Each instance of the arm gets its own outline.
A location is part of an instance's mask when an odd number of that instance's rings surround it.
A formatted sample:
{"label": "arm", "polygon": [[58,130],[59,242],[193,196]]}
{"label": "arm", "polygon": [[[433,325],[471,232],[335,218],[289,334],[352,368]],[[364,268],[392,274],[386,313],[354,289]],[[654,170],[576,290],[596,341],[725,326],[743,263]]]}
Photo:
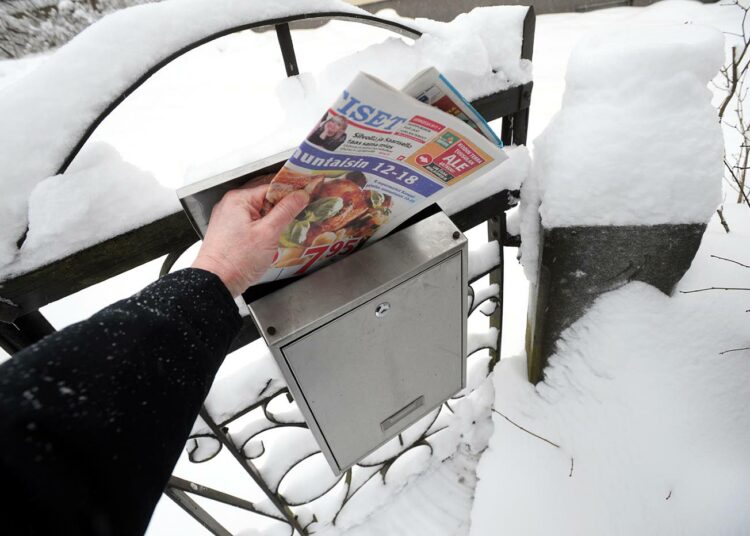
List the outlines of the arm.
{"label": "arm", "polygon": [[167,276],[130,298],[114,304],[87,320],[71,326],[22,351],[0,367],[0,455],[4,484],[14,489],[10,514],[32,508],[37,514],[22,514],[16,521],[34,534],[41,532],[40,521],[64,528],[63,533],[90,534],[142,534],[217,370],[241,322],[234,302],[218,277],[205,271],[190,269]]}
{"label": "arm", "polygon": [[280,232],[306,204],[306,195],[291,196],[260,220],[255,208],[265,195],[265,186],[229,194],[215,209],[207,235],[194,267],[165,277],[130,298],[109,306],[89,319],[69,327],[14,355],[12,359],[0,366],[0,484],[7,499],[0,501],[4,528],[11,534],[63,533],[108,535],[143,533],[217,371],[241,324],[232,296],[243,292],[270,264]]}

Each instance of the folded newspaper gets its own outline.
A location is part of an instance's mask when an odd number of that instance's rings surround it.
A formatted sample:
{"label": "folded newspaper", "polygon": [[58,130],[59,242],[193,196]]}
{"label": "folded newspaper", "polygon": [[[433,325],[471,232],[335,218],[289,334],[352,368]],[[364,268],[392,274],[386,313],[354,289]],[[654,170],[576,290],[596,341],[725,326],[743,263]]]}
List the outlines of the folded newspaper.
{"label": "folded newspaper", "polygon": [[456,188],[466,187],[469,183],[499,165],[506,158],[500,141],[482,117],[435,68],[429,68],[417,75],[400,91],[365,73],[361,73],[352,81],[271,181],[266,197],[264,214],[290,192],[303,189],[310,195],[310,203],[283,233],[272,266],[257,283],[263,283],[306,274],[383,237],[409,218]]}

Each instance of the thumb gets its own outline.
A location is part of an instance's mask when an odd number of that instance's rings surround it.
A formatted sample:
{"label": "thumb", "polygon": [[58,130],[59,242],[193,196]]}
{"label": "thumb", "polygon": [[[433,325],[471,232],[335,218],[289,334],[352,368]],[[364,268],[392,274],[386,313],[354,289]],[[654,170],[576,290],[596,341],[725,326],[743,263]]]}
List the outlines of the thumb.
{"label": "thumb", "polygon": [[275,237],[280,236],[283,231],[308,204],[310,200],[309,195],[303,190],[298,190],[286,196],[278,202],[262,220],[273,233]]}

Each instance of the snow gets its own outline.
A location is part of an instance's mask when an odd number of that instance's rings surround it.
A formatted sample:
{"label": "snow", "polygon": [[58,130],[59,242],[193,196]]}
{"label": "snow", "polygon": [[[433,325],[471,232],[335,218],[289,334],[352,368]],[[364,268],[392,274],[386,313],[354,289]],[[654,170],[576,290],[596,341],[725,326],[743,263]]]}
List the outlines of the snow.
{"label": "snow", "polygon": [[[178,186],[191,164],[226,171],[227,161],[218,157],[229,152],[245,163],[296,145],[345,83],[362,69],[398,86],[426,66],[435,65],[472,99],[531,79],[530,63],[518,61],[521,28],[525,7],[479,9],[450,23],[421,22],[430,34],[413,43],[393,37],[357,52],[346,41],[361,43],[362,25],[349,23],[345,32],[338,32],[338,48],[349,52],[334,62],[322,55],[312,63],[329,64],[320,71],[280,82],[271,107],[248,98],[253,92],[231,92],[219,101],[192,103],[190,108],[178,109],[184,84],[158,96],[150,102],[138,91],[113,116],[115,124],[104,125],[94,139],[110,142],[131,163],[148,171],[157,166],[156,181],[173,188]],[[365,12],[340,0],[317,0],[249,2],[238,0],[168,0],[160,3],[139,5],[102,18],[48,58],[0,87],[0,170],[0,183],[9,194],[0,199],[0,267],[8,264],[18,256],[15,245],[29,221],[28,202],[35,185],[55,174],[69,150],[96,116],[150,66],[197,39],[243,23],[306,12]],[[167,129],[174,140],[157,135],[149,146],[142,138],[136,150],[123,144],[125,124],[130,134],[143,131],[153,115],[169,114],[163,108],[170,108],[184,129]],[[249,73],[237,73],[249,54],[256,57],[257,40],[271,46],[275,61],[279,61],[275,34],[251,35],[246,37],[242,60],[237,56],[221,58],[234,80],[245,80]],[[121,222],[133,228],[143,223],[144,215],[139,209],[119,213]],[[238,43],[244,36],[238,35],[206,45],[209,51],[221,53],[229,43]],[[102,236],[112,236],[117,232],[106,219],[95,222]],[[52,255],[19,263],[20,270],[55,260]],[[204,146],[200,141],[201,122],[214,139]],[[250,120],[225,127],[227,116]],[[256,88],[274,84],[254,75]],[[195,51],[195,59],[209,60],[210,52]],[[179,158],[170,161],[169,152],[179,152]],[[74,252],[75,239],[63,252]],[[258,133],[248,133],[247,124],[254,125]],[[217,135],[210,127],[229,131]],[[265,121],[272,129],[256,127]],[[318,30],[303,30],[294,34],[312,33]],[[199,82],[209,88],[217,82]],[[216,113],[225,120],[216,123]],[[166,98],[176,105],[165,106]],[[34,108],[23,105],[34,101]],[[385,60],[397,57],[399,62]]]}
{"label": "snow", "polygon": [[579,225],[634,225],[706,222],[721,201],[723,138],[707,85],[724,62],[723,36],[718,30],[694,24],[662,24],[647,26],[625,24],[604,29],[582,39],[570,54],[562,108],[534,144],[535,172],[541,188],[541,218],[545,228]]}
{"label": "snow", "polygon": [[[524,428],[560,445],[559,449],[517,428],[498,414],[493,414],[495,432],[478,468],[479,482],[472,511],[471,534],[479,536],[503,532],[533,536],[539,534],[743,534],[750,524],[745,505],[749,495],[747,453],[750,439],[746,410],[750,370],[746,352],[719,352],[750,346],[747,331],[748,292],[715,291],[674,295],[671,299],[637,282],[600,298],[594,308],[566,333],[544,381],[536,389],[526,381],[525,357],[517,344],[506,349],[505,338],[521,334],[506,324],[522,315],[506,307],[503,357],[494,372],[495,408]],[[731,6],[665,0],[645,9],[621,8],[583,14],[541,16],[538,20],[535,53],[535,83],[529,139],[542,132],[563,103],[564,71],[568,54],[584,31],[619,24],[645,27],[670,23],[714,26],[725,32],[736,31],[740,18]],[[693,265],[679,284],[678,292],[712,286],[750,287],[750,270],[710,256],[721,256],[749,264],[746,253],[750,250],[750,210],[725,201],[724,210],[732,231],[727,235],[714,216]],[[531,207],[540,200],[534,173],[523,185],[521,224],[524,266],[534,265],[536,224]],[[603,215],[612,207],[602,206],[596,214]],[[513,285],[506,274],[506,294]]]}
{"label": "snow", "polygon": [[103,143],[91,144],[66,174],[54,176],[38,183],[31,192],[29,199],[29,230],[17,261],[5,267],[0,267],[0,279],[24,272],[42,264],[47,259],[61,258],[70,251],[78,251],[102,241],[115,234],[122,233],[177,211],[180,207],[174,192],[161,186],[150,174],[124,161],[116,150]]}
{"label": "snow", "polygon": [[475,308],[487,300],[491,298],[499,298],[500,293],[500,289],[498,284],[493,284],[485,286],[475,288],[474,293],[474,298],[472,302],[472,308]]}
{"label": "snow", "polygon": [[538,176],[539,170],[535,169],[529,175],[522,185],[520,192],[520,202],[517,210],[518,230],[521,236],[520,259],[525,274],[528,280],[533,282],[537,281],[537,271],[540,260],[540,248],[542,244],[542,229],[539,209],[541,202],[541,195]]}
{"label": "snow", "polygon": [[548,534],[550,526],[559,535],[600,534],[742,534],[750,524],[746,503],[750,500],[750,464],[746,463],[750,444],[750,416],[745,409],[750,398],[750,351],[721,353],[750,346],[747,324],[748,292],[717,291],[685,294],[680,292],[711,286],[750,287],[750,269],[711,257],[718,254],[750,265],[750,209],[732,204],[727,215],[737,229],[729,235],[713,220],[696,259],[672,298],[643,283],[633,283],[600,297],[588,313],[565,332],[542,382],[535,388],[527,382],[524,356],[501,360],[494,374],[495,408],[523,427],[561,446],[557,449],[511,425],[497,414],[493,414],[495,433],[478,467],[479,482],[472,514],[472,535],[496,534],[498,519],[509,534]]}
{"label": "snow", "polygon": [[67,154],[100,112],[150,67],[175,51],[205,36],[245,23],[305,12],[334,11],[363,13],[359,9],[337,0],[302,0],[292,3],[280,1],[246,2],[239,0],[172,0],[153,4],[144,4],[115,12],[92,25],[36,68],[4,89],[0,95],[0,115],[4,119],[0,128],[0,167],[3,171],[2,186],[9,194],[0,199],[0,226],[3,230],[0,246],[0,265],[7,264],[15,255],[14,243],[22,234],[27,222],[27,197],[38,182],[55,174]]}
{"label": "snow", "polygon": [[497,345],[498,330],[495,328],[485,328],[480,331],[469,331],[467,338],[467,352],[469,355],[478,350],[484,348],[496,349]]}
{"label": "snow", "polygon": [[[253,343],[238,350],[234,354],[236,360],[242,359],[242,365],[230,371],[225,369],[220,372],[211,388],[205,403],[206,408],[213,419],[218,423],[222,423],[230,417],[257,403],[262,399],[273,395],[287,387],[267,346],[259,339]],[[193,433],[208,432],[207,428],[195,427]]]}
{"label": "snow", "polygon": [[[523,350],[527,281],[515,259],[516,249],[477,245],[485,240],[485,228],[469,231],[473,274],[479,275],[505,255],[504,312],[502,358],[488,381],[489,353],[483,349],[472,355],[467,364],[467,387],[429,427],[434,455],[428,459],[422,446],[407,454],[414,457],[382,478],[376,468],[360,468],[352,474],[352,487],[364,486],[347,504],[334,525],[330,522],[347,493],[342,479],[322,498],[299,511],[305,519],[314,511],[321,521],[316,534],[353,536],[426,534],[452,536],[495,534],[744,534],[748,525],[750,424],[745,409],[750,398],[748,352],[719,352],[750,346],[747,331],[748,292],[709,291],[666,297],[639,283],[604,296],[566,335],[542,385],[536,388],[526,383]],[[314,112],[293,108],[283,127],[275,128],[284,111],[273,98],[249,112],[239,104],[249,92],[239,81],[254,78],[253,68],[217,82],[211,67],[238,71],[233,66],[259,43],[273,45],[275,34],[237,35],[197,51],[136,95],[99,130],[95,140],[111,144],[128,164],[152,174],[158,183],[174,188],[193,158],[203,159],[275,136],[298,114]],[[730,32],[731,7],[674,0],[643,8],[619,8],[584,14],[544,15],[537,19],[534,90],[528,139],[535,140],[563,104],[564,75],[571,48],[590,30],[613,24],[644,27],[641,57],[633,69],[651,69],[657,62],[672,74],[670,99],[693,107],[695,124],[708,119],[704,76],[711,40],[687,63],[676,57],[668,64],[644,51],[660,38],[668,45],[689,35],[688,44],[699,42],[692,28],[660,35],[644,30],[670,23],[714,26]],[[682,291],[712,286],[750,287],[750,269],[710,256],[726,257],[750,265],[750,209],[725,203],[725,214],[733,233],[727,235],[713,219],[695,262],[678,287]],[[317,59],[311,71],[295,80],[264,83],[270,94],[318,101],[317,79],[331,59],[354,66],[353,51],[380,38],[379,30],[336,22],[319,29],[295,32],[300,62]],[[284,388],[276,368],[261,345],[229,355],[210,393],[211,412],[218,420]],[[216,455],[209,463],[193,464],[185,453],[174,473],[252,501],[264,501],[261,493],[215,440],[200,438],[198,460]],[[159,274],[156,261],[43,309],[57,327],[82,319],[108,303],[133,292]],[[283,495],[301,501],[328,487],[332,481],[321,455],[312,455],[279,482]],[[234,534],[290,534],[281,524],[200,498],[195,499]],[[148,534],[207,534],[188,515],[164,498],[154,516]],[[622,98],[632,113],[640,102],[637,94],[622,95],[622,77],[608,89],[579,71],[582,86],[570,90],[601,98],[608,90]],[[231,435],[240,445],[265,426],[261,408],[230,424]],[[698,167],[713,137],[698,138],[686,129],[670,131],[688,144],[682,157]],[[473,343],[495,344],[480,307],[468,321]],[[521,187],[526,210],[541,193],[536,179],[547,179],[540,167]],[[537,229],[528,209],[508,221],[520,229],[527,246]],[[282,392],[268,406],[282,420],[296,421],[297,414]],[[582,193],[577,202],[594,204],[599,217],[615,209],[596,200],[596,189]],[[14,87],[23,77],[0,61],[0,86]],[[657,94],[664,108],[654,120],[678,120],[677,105]],[[585,116],[594,122],[621,116],[627,125],[646,123],[645,115],[626,117],[616,109],[613,116]],[[556,448],[489,411],[491,406],[528,430],[561,446]],[[669,216],[670,207],[649,206],[632,205],[644,214]],[[478,297],[492,295],[496,291],[483,279],[472,284]],[[264,437],[263,447],[271,454],[284,439]],[[257,132],[244,129],[251,119],[274,126]],[[565,105],[586,106],[582,98],[565,96]],[[410,433],[407,445],[430,423],[422,423]],[[188,135],[197,126],[209,133],[204,139]],[[263,65],[283,72],[279,57]],[[637,163],[644,164],[650,154],[639,149]],[[246,446],[255,456],[261,453],[259,442]],[[403,447],[389,443],[379,457]],[[646,89],[655,90],[657,77],[650,75]],[[559,154],[563,171],[574,164]],[[591,38],[598,49],[607,49],[601,38]],[[200,80],[184,74],[192,69],[202,73]],[[627,53],[619,59],[612,69],[627,64]],[[677,144],[666,144],[665,155],[677,150]],[[605,152],[618,149],[602,138]],[[168,97],[174,106],[164,107],[160,101]],[[207,430],[199,421],[194,432]],[[345,72],[340,64],[330,73]]]}
{"label": "snow", "polygon": [[522,43],[522,29],[527,10],[527,6],[495,6],[475,8],[468,13],[461,14],[448,23],[419,18],[415,20],[400,18],[395,12],[388,10],[378,14],[415,27],[427,35],[415,43],[414,48],[417,55],[429,60],[443,74],[470,100],[485,96],[504,88],[525,83],[531,81],[531,62],[520,59]]}
{"label": "snow", "polygon": [[500,245],[498,241],[494,240],[493,241],[482,243],[476,247],[470,240],[468,255],[468,280],[472,281],[488,272],[500,263]]}
{"label": "snow", "polygon": [[495,169],[477,179],[471,184],[471,188],[461,188],[449,194],[438,202],[440,206],[446,214],[452,215],[502,190],[518,190],[528,175],[531,167],[531,161],[528,150],[525,146],[511,146],[504,149],[508,159]]}
{"label": "snow", "polygon": [[452,425],[428,440],[435,452],[428,458],[426,445],[417,447],[406,454],[409,458],[391,466],[382,478],[377,474],[365,483],[346,505],[337,519],[336,526],[328,526],[316,534],[328,535],[375,535],[382,534],[405,535],[427,533],[437,536],[465,534],[467,529],[467,509],[470,505],[473,471],[478,455],[486,446],[489,435],[488,405],[493,395],[491,382],[486,380],[470,395],[450,403],[456,413]]}

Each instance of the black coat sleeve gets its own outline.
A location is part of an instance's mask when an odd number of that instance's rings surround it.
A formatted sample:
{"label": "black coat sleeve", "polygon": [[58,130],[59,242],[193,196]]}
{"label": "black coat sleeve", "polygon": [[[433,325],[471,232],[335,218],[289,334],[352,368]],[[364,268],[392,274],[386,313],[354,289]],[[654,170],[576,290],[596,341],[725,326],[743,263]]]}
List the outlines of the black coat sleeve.
{"label": "black coat sleeve", "polygon": [[242,323],[235,303],[217,276],[203,270],[188,269],[168,275],[132,297],[109,306],[87,320],[68,327],[17,353],[0,367],[0,496],[0,534],[35,534],[126,535],[143,534],[215,375]]}

